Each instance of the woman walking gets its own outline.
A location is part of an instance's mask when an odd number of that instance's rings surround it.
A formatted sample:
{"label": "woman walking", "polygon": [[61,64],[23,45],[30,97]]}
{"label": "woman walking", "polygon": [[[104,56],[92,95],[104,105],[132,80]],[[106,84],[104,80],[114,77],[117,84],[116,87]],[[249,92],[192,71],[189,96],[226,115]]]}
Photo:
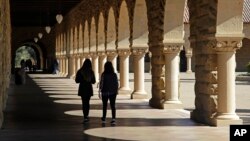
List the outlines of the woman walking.
{"label": "woman walking", "polygon": [[96,82],[93,70],[92,69],[92,65],[90,59],[86,59],[84,62],[82,67],[78,70],[76,75],[75,80],[76,83],[80,83],[78,91],[78,96],[81,96],[82,103],[83,117],[84,115],[83,123],[85,123],[89,121],[89,117],[90,101],[91,96],[93,96],[93,88],[92,84],[94,84]]}
{"label": "woman walking", "polygon": [[114,125],[116,124],[116,120],[115,122],[116,116],[116,109],[115,105],[116,97],[118,93],[118,79],[111,62],[107,61],[104,66],[104,71],[101,76],[99,91],[99,96],[101,97],[103,105],[103,114],[101,119],[104,124],[106,120],[107,106],[108,99],[110,101],[110,105],[112,112],[112,117],[111,124]]}

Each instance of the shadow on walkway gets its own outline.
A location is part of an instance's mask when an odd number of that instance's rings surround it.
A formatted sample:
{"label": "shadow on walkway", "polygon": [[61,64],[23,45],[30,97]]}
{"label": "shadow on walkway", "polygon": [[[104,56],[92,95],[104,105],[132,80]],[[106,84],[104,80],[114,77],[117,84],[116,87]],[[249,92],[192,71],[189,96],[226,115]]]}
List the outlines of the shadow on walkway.
{"label": "shadow on walkway", "polygon": [[[173,127],[178,127],[183,128],[187,127],[191,128],[202,127],[207,127],[196,123],[189,119],[189,113],[182,110],[165,110],[153,109],[148,106],[148,101],[142,100],[130,100],[129,96],[119,95],[117,101],[117,125],[114,127],[107,123],[103,126],[100,119],[102,113],[101,108],[101,100],[98,99],[96,94],[91,100],[90,123],[83,125],[82,122],[81,101],[77,94],[77,86],[74,82],[74,80],[49,74],[28,74],[25,85],[17,85],[11,83],[6,111],[5,109],[5,118],[3,128],[0,132],[0,141],[53,141],[57,140],[60,141],[102,141],[111,140],[112,136],[108,137],[104,136],[110,133],[110,127],[112,130],[121,129],[121,133],[119,135],[115,132],[113,133],[122,138],[113,138],[112,140],[126,140],[126,137],[121,137],[125,131],[131,127],[139,128],[140,127],[149,127],[154,130],[162,127],[166,129]],[[84,131],[90,131],[97,128],[100,132],[89,133]],[[145,139],[149,136],[155,137],[154,135],[149,133],[141,133],[145,135]],[[108,111],[107,115],[110,115],[110,111]],[[110,116],[108,116],[108,121],[110,120]],[[95,87],[95,94],[97,91]]]}

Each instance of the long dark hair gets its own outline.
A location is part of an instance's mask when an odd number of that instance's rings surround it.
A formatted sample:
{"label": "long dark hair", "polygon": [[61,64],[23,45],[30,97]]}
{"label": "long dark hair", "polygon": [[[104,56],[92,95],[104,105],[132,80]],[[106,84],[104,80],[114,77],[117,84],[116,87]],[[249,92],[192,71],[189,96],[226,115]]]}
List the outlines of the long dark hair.
{"label": "long dark hair", "polygon": [[114,73],[114,69],[112,63],[109,61],[107,61],[104,66],[104,72],[105,74],[109,74]]}
{"label": "long dark hair", "polygon": [[92,73],[91,75],[92,71],[92,64],[90,60],[91,59],[86,59],[83,64],[81,68],[81,72],[84,79],[89,82],[91,81]]}
{"label": "long dark hair", "polygon": [[92,64],[89,58],[85,59],[85,60],[83,64],[81,69],[92,69]]}

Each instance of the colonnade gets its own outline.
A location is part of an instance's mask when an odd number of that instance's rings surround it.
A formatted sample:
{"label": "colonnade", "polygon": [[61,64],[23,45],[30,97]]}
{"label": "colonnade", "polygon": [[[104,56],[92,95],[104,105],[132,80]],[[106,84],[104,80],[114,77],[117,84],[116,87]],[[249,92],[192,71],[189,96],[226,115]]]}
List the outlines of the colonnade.
{"label": "colonnade", "polygon": [[[85,58],[90,58],[93,63],[93,69],[97,77],[103,70],[103,66],[106,60],[111,61],[116,69],[117,57],[120,57],[120,91],[130,91],[129,84],[129,57],[133,57],[134,79],[134,89],[131,94],[131,99],[144,98],[148,98],[144,87],[144,57],[148,50],[151,54],[152,94],[149,102],[150,106],[157,108],[182,108],[182,103],[179,98],[180,93],[179,88],[180,83],[179,78],[179,53],[185,47],[188,65],[187,72],[191,72],[191,63],[192,51],[195,51],[195,92],[196,96],[195,101],[195,108],[191,114],[191,119],[201,122],[217,126],[232,123],[242,123],[235,111],[235,86],[234,82],[235,60],[234,56],[236,49],[240,47],[243,36],[242,32],[243,28],[242,15],[243,0],[238,2],[234,1],[222,0],[210,2],[206,0],[201,4],[194,1],[178,0],[167,0],[163,2],[159,0],[152,1],[146,0],[126,1],[124,0],[116,5],[109,3],[103,6],[104,11],[97,9],[95,15],[90,14],[79,21],[75,21],[74,15],[70,15],[65,19],[72,22],[67,22],[67,26],[57,25],[56,52],[56,56],[60,61],[61,74],[71,78],[75,76],[75,72],[81,65]],[[183,15],[190,13],[189,20],[190,32],[185,28]],[[212,8],[217,12],[201,9],[205,5]],[[238,10],[228,12],[227,7]],[[78,8],[74,11],[80,13]]]}
{"label": "colonnade", "polygon": [[[179,98],[180,93],[179,88],[180,83],[179,76],[179,53],[184,47],[186,52],[188,67],[187,72],[191,72],[191,57],[194,56],[195,60],[195,108],[191,113],[191,119],[203,123],[216,126],[234,124],[240,124],[243,122],[236,113],[235,78],[235,54],[242,45],[242,40],[244,37],[242,15],[244,0],[232,1],[234,0],[203,0],[198,2],[190,0],[168,0],[164,1],[160,0],[123,0],[119,1],[115,0],[106,1],[96,0],[97,1],[82,2],[69,13],[65,16],[64,21],[60,24],[55,25],[56,40],[55,41],[55,55],[60,63],[60,74],[73,79],[78,68],[79,69],[86,58],[91,58],[93,65],[93,69],[98,81],[98,78],[103,71],[104,63],[108,60],[112,62],[116,69],[117,57],[119,57],[120,73],[120,91],[131,95],[132,99],[148,98],[148,94],[145,92],[144,77],[144,55],[150,51],[151,57],[152,91],[149,105],[156,108],[182,108],[182,103]],[[2,15],[0,19],[0,46],[4,49],[0,49],[0,128],[3,120],[3,111],[6,104],[8,89],[10,81],[11,65],[10,61],[11,51],[11,26],[10,19],[9,0],[0,1],[0,10]],[[133,57],[134,79],[134,91],[129,86],[129,58]],[[190,14],[188,21],[190,32],[185,29],[183,17],[188,12]]]}

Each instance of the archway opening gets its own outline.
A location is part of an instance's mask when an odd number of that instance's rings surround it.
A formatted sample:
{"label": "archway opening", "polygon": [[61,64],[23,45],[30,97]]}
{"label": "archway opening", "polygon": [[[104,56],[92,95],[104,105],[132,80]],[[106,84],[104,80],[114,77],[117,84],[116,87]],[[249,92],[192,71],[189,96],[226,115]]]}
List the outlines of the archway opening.
{"label": "archway opening", "polygon": [[21,66],[21,61],[24,61],[25,63],[25,70],[29,72],[33,72],[37,71],[38,67],[38,64],[40,64],[39,54],[30,46],[24,45],[20,47],[16,50],[15,55],[15,68],[20,68]]}
{"label": "archway opening", "polygon": [[184,50],[183,49],[180,53],[180,72],[186,72],[187,70],[187,59],[185,53],[186,55],[186,51]]}

